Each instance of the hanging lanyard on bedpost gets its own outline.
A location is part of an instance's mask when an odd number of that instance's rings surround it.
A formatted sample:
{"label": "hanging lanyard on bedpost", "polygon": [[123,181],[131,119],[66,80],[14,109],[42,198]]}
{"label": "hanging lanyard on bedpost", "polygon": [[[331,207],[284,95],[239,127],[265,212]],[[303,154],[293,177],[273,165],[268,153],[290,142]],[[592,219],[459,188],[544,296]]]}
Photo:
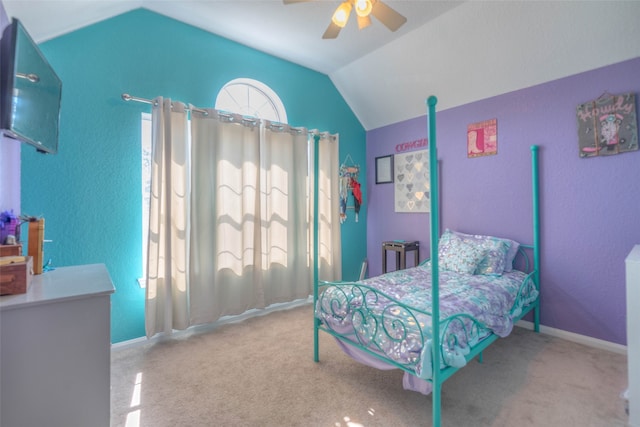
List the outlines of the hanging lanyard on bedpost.
{"label": "hanging lanyard on bedpost", "polygon": [[440,422],[440,361],[439,353],[440,349],[439,316],[439,287],[438,256],[439,224],[439,211],[438,207],[439,193],[436,134],[436,110],[437,98],[434,96],[430,96],[427,101],[428,106],[429,154],[430,188],[430,251],[432,275],[432,364],[434,391],[432,398],[433,400],[433,421],[434,427],[439,426]]}
{"label": "hanging lanyard on bedpost", "polygon": [[[313,138],[314,144],[314,150],[313,183],[313,228],[313,285],[314,289],[313,298],[313,309],[315,310],[318,298],[319,270],[319,262],[318,258],[319,252],[318,247],[319,225],[319,208],[318,204],[319,198],[319,184],[318,180],[319,162],[319,144],[320,136],[315,134]],[[319,340],[318,333],[319,319],[314,315],[314,361],[319,362],[318,338]]]}

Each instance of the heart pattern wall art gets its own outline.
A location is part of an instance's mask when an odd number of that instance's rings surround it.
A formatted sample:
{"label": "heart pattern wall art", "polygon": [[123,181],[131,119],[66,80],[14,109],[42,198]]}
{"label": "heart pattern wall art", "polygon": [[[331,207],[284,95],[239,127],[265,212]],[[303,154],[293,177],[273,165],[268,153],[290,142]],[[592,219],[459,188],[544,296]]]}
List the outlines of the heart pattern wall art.
{"label": "heart pattern wall art", "polygon": [[395,212],[406,213],[428,213],[430,210],[430,191],[429,168],[429,155],[428,150],[421,150],[394,155]]}

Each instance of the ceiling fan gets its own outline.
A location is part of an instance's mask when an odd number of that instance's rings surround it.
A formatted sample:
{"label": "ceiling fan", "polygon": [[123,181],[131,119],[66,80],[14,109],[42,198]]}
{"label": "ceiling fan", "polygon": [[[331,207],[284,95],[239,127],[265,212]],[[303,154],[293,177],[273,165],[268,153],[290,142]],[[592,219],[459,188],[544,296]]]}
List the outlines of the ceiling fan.
{"label": "ceiling fan", "polygon": [[[372,15],[385,25],[390,31],[395,31],[401,27],[408,19],[390,7],[380,0],[344,0],[335,10],[330,23],[322,37],[324,39],[332,39],[337,38],[341,29],[345,26],[349,18],[352,9],[355,9],[359,29],[365,28],[371,24],[371,20],[370,15]],[[283,0],[283,4],[288,4],[306,2],[315,0]]]}

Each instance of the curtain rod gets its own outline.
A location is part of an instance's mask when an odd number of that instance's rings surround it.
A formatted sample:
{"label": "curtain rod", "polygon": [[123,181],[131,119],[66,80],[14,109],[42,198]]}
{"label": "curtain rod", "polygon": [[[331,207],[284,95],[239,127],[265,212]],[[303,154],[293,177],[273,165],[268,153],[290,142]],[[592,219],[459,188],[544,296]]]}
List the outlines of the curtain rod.
{"label": "curtain rod", "polygon": [[[154,105],[157,103],[153,100],[133,96],[127,93],[122,93],[121,98],[125,101],[134,101]],[[288,126],[289,128],[298,132],[305,132],[301,129],[305,128],[297,128],[281,123],[271,122],[271,126],[275,128],[284,128],[284,125]],[[333,139],[331,140],[336,140],[336,136],[332,135],[327,132],[319,132],[315,130],[308,130],[307,133],[311,135],[317,135],[322,136],[325,134]],[[209,113],[205,110],[193,107],[191,110],[207,115]],[[251,118],[243,116],[243,120],[246,120],[257,123],[260,119],[256,118]],[[232,114],[225,114],[221,112],[217,112],[224,117],[232,117]]]}
{"label": "curtain rod", "polygon": [[[125,101],[133,101],[150,104],[151,105],[155,105],[156,103],[155,101],[144,98],[136,97],[126,93],[122,93],[121,98]],[[188,109],[198,112],[203,114],[208,115],[208,111],[198,108],[193,107]]]}

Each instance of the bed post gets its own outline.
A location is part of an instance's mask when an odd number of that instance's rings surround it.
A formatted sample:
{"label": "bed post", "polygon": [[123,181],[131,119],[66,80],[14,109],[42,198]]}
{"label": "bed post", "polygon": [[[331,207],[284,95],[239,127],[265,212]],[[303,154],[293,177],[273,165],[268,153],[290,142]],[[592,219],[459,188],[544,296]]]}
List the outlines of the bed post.
{"label": "bed post", "polygon": [[[319,144],[320,136],[316,134],[313,138],[314,142],[314,154],[313,177],[313,192],[314,196],[313,207],[313,253],[313,285],[314,289],[313,294],[313,310],[315,310],[318,298],[319,262],[318,257],[319,253],[318,249],[319,223],[319,208],[318,204],[319,200],[319,184],[318,180],[319,160]],[[319,328],[320,320],[313,314],[314,324],[314,361],[319,363]]]}
{"label": "bed post", "polygon": [[[534,274],[534,278],[536,287],[540,292],[540,246],[539,248],[540,238],[539,211],[539,171],[538,158],[539,146],[535,145],[531,145],[532,161],[532,180],[533,234],[533,242]],[[540,298],[538,297],[534,311],[534,331],[539,333],[540,319]]]}
{"label": "bed post", "polygon": [[428,130],[430,185],[430,250],[432,281],[432,379],[433,386],[432,393],[432,411],[433,427],[440,427],[441,417],[441,379],[439,351],[440,347],[439,314],[439,282],[438,259],[439,225],[439,193],[436,136],[436,124],[435,109],[438,99],[434,96],[430,96],[427,101],[428,107]]}

